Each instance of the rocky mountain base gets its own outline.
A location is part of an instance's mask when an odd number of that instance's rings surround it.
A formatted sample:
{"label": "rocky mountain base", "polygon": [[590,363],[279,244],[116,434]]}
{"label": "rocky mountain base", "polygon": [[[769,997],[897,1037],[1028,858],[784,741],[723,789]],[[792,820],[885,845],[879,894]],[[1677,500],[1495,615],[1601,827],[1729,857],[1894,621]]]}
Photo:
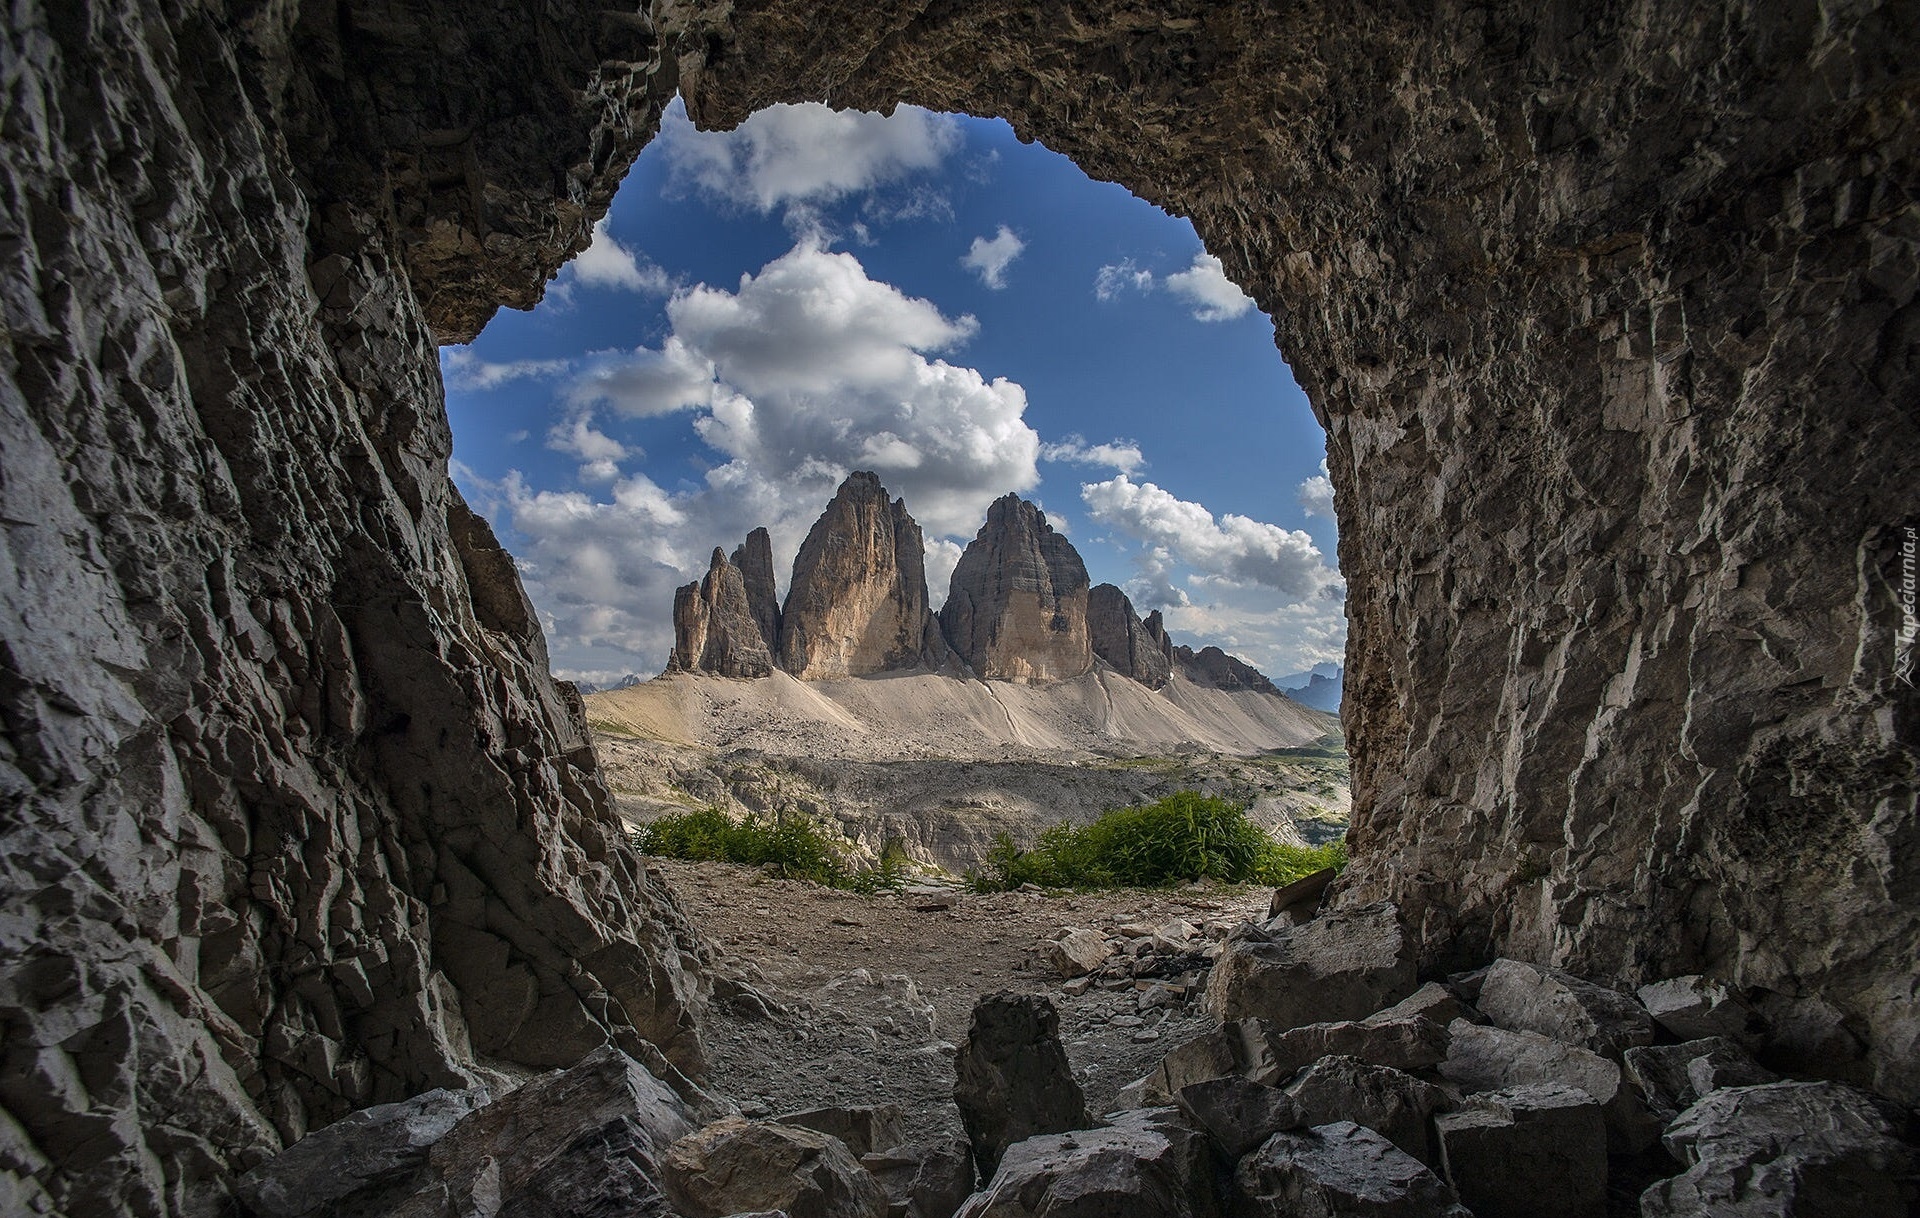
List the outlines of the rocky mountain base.
{"label": "rocky mountain base", "polygon": [[[1396,907],[1386,903],[1306,917],[1293,905],[1267,917],[1260,893],[1186,899],[1195,921],[1144,908],[1135,920],[1032,892],[976,898],[929,889],[882,900],[821,896],[849,932],[871,920],[889,940],[919,918],[932,938],[1009,945],[1034,923],[1007,919],[1016,904],[1089,922],[1028,943],[1014,988],[976,994],[959,1045],[933,1039],[955,1012],[924,1000],[911,978],[855,969],[823,986],[812,1009],[761,963],[775,958],[724,934],[716,1009],[799,1033],[785,1067],[762,1057],[759,1074],[803,1072],[805,1029],[832,1025],[835,991],[852,991],[846,1027],[864,1026],[878,1058],[891,1038],[936,1067],[941,1090],[912,1097],[815,1092],[834,1102],[775,1107],[759,1096],[719,1098],[678,1079],[678,1093],[613,1049],[510,1091],[440,1091],[359,1114],[318,1132],[249,1174],[241,1194],[258,1218],[513,1213],[538,1188],[543,1214],[819,1215],[828,1218],[1065,1218],[1122,1213],[1150,1218],[1317,1214],[1444,1218],[1777,1215],[1905,1216],[1920,1198],[1920,1163],[1909,1112],[1844,1082],[1780,1074],[1793,1058],[1792,1035],[1766,1018],[1763,999],[1696,976],[1666,979],[1631,996],[1555,970],[1501,958],[1478,970],[1422,982]],[[1152,1036],[1152,1068],[1116,1094],[1085,1088],[1087,1042],[1072,1017],[1081,1001],[1119,988],[1144,1013],[1166,1005],[1182,1010],[1187,1038]],[[760,911],[777,928],[812,899],[776,888]],[[677,871],[676,886],[696,890],[714,883],[710,869]],[[948,921],[985,915],[990,921],[956,937]],[[708,915],[742,902],[704,902]]]}

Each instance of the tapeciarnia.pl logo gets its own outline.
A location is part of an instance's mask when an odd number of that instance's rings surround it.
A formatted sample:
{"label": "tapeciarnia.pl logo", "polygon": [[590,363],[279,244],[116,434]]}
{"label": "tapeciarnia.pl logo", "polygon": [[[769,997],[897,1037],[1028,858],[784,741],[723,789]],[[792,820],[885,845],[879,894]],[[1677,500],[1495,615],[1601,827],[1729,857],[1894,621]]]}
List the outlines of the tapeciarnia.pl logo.
{"label": "tapeciarnia.pl logo", "polygon": [[1914,683],[1915,649],[1916,636],[1920,634],[1920,620],[1916,620],[1916,555],[1918,530],[1912,525],[1903,529],[1900,578],[1898,586],[1898,594],[1901,619],[1895,638],[1894,675],[1911,687]]}

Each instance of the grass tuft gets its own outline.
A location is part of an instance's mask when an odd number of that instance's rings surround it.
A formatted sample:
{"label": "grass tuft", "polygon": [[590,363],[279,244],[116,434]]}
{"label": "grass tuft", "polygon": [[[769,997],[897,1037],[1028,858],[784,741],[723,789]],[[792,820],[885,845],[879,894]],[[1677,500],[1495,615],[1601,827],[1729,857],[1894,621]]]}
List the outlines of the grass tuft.
{"label": "grass tuft", "polygon": [[968,873],[969,886],[980,892],[1007,891],[1028,883],[1050,888],[1155,887],[1204,879],[1279,886],[1326,867],[1343,868],[1347,862],[1344,841],[1311,848],[1282,844],[1245,816],[1245,808],[1222,799],[1184,790],[1148,806],[1110,810],[1090,824],[1078,827],[1064,823],[1044,831],[1030,849],[1019,849],[1008,834],[997,835],[981,869]]}

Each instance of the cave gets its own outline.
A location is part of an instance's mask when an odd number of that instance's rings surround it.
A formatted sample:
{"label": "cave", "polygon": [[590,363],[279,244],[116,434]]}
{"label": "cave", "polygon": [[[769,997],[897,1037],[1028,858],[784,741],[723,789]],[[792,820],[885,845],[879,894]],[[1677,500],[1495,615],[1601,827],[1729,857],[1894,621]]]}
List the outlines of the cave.
{"label": "cave", "polygon": [[1327,433],[1352,628],[1345,713],[1354,765],[1353,861],[1337,900],[1394,899],[1434,971],[1501,953],[1623,983],[1699,971],[1763,992],[1821,1067],[1910,1105],[1920,1099],[1920,829],[1916,825],[1911,557],[1920,510],[1915,7],[1577,3],[1406,6],[1010,4],[461,5],[434,0],[24,0],[2,31],[0,514],[4,514],[5,936],[0,942],[0,1193],[8,1210],[77,1214],[219,1213],[234,1175],[313,1127],[374,1102],[571,1061],[611,1041],[668,1078],[699,1073],[704,948],[612,820],[576,696],[556,682],[512,562],[453,490],[436,344],[470,340],[499,307],[527,308],[588,233],[676,91],[698,125],[725,128],[766,104],[812,100],[882,112],[901,102],[994,118],[1183,217],[1267,314]]}

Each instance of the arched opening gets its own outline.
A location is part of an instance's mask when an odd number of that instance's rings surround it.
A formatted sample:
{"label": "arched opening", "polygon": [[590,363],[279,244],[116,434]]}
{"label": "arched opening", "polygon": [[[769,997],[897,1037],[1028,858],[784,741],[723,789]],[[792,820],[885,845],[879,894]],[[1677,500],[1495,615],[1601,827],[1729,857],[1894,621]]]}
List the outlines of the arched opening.
{"label": "arched opening", "polygon": [[577,250],[676,91],[700,125],[723,128],[776,101],[991,115],[1193,223],[1208,248],[1267,313],[1326,429],[1356,643],[1348,677],[1357,856],[1342,900],[1395,899],[1426,969],[1499,951],[1622,983],[1699,970],[1761,996],[1796,1060],[1908,1100],[1918,1093],[1911,966],[1920,932],[1913,840],[1911,494],[1916,474],[1910,163],[1913,13],[1897,4],[1815,16],[1741,6],[1347,12],[1218,4],[1150,13],[1014,5],[608,10],[564,0],[544,7],[24,5],[8,26],[5,285],[5,784],[10,809],[5,1018],[22,1060],[4,1092],[11,1176],[44,1212],[211,1210],[254,1157],[365,1104],[567,1062],[611,1041],[667,1075],[697,1064],[702,951],[609,826],[577,707],[547,679],[544,645],[504,554],[451,488],[434,345],[469,338]]}

